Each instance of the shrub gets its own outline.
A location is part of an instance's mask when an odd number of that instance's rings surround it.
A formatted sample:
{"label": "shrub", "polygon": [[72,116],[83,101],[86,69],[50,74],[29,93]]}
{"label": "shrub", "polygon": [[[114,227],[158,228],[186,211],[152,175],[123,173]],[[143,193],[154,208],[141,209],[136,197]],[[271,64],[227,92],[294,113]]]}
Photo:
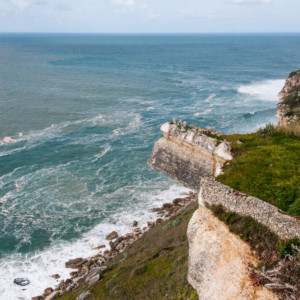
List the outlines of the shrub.
{"label": "shrub", "polygon": [[279,244],[280,257],[283,258],[287,256],[285,255],[292,255],[294,251],[292,245],[299,247],[300,246],[300,242],[299,239],[295,238],[294,239],[288,240],[283,242]]}

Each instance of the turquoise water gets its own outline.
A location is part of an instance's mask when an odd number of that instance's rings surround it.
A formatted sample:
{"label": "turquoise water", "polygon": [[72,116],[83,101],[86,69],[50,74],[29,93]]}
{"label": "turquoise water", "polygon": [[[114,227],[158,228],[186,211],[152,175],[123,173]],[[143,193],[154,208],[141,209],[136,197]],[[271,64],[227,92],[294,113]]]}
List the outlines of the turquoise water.
{"label": "turquoise water", "polygon": [[[125,232],[129,230],[133,217],[142,223],[154,217],[151,213],[151,207],[186,191],[163,175],[150,169],[146,164],[154,141],[161,136],[159,125],[175,117],[204,128],[213,127],[226,133],[254,131],[267,122],[276,122],[276,110],[277,94],[283,86],[284,78],[293,70],[300,68],[300,35],[91,35],[74,35],[0,34],[0,275],[0,298],[9,291],[9,299],[28,298],[37,294],[49,285],[56,285],[48,275],[59,272],[66,277],[68,272],[63,269],[64,260],[73,255],[91,255],[93,246],[101,243],[105,234],[116,228]],[[25,290],[10,284],[17,275],[28,276],[32,282]]]}

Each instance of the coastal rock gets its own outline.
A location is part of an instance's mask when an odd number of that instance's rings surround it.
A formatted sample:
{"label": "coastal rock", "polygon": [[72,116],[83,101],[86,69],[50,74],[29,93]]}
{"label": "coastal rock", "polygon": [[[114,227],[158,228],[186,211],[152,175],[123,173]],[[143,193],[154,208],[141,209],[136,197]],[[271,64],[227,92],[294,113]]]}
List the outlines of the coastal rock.
{"label": "coastal rock", "polygon": [[99,281],[100,277],[100,275],[98,274],[96,275],[89,279],[91,280],[88,281],[88,285],[90,286]]}
{"label": "coastal rock", "polygon": [[30,284],[30,283],[29,279],[25,278],[16,278],[15,280],[14,278],[14,283],[21,286],[25,286]]}
{"label": "coastal rock", "polygon": [[86,291],[82,293],[75,299],[78,300],[85,300],[90,294],[90,292],[88,291]]}
{"label": "coastal rock", "polygon": [[133,221],[132,227],[136,227],[138,224],[138,222],[137,221]]}
{"label": "coastal rock", "polygon": [[53,290],[50,286],[48,289],[47,287],[44,291],[44,294],[47,296],[51,294],[53,291]]}
{"label": "coastal rock", "polygon": [[93,248],[93,250],[97,250],[107,247],[104,245],[100,245],[98,246]]}
{"label": "coastal rock", "polygon": [[117,238],[118,237],[118,233],[115,231],[112,232],[106,236],[107,241],[108,240],[111,240]]}
{"label": "coastal rock", "polygon": [[94,276],[98,273],[101,274],[108,269],[107,268],[106,266],[101,266],[103,267],[98,267],[91,269],[86,277],[85,282],[87,282]]}
{"label": "coastal rock", "polygon": [[49,277],[51,277],[55,279],[59,279],[60,277],[60,275],[58,274],[54,274]]}
{"label": "coastal rock", "polygon": [[300,120],[300,70],[296,72],[293,72],[287,77],[284,85],[279,95],[279,102],[277,105],[277,116],[280,124],[285,126],[290,123]]}
{"label": "coastal rock", "polygon": [[83,264],[87,262],[87,260],[82,258],[78,258],[74,259],[71,259],[67,262],[65,264],[66,268],[70,268],[75,269],[80,268]]}
{"label": "coastal rock", "polygon": [[196,289],[202,300],[220,299],[225,300],[238,300],[259,299],[264,300],[279,299],[271,291],[263,287],[253,285],[249,273],[249,264],[256,264],[255,258],[252,255],[250,247],[237,236],[230,232],[226,225],[215,217],[207,208],[200,206],[191,219],[188,226],[189,254],[189,265],[188,280],[191,285]]}
{"label": "coastal rock", "polygon": [[34,296],[36,297],[32,297],[31,300],[44,300],[44,297],[42,296]]}
{"label": "coastal rock", "polygon": [[53,292],[44,299],[47,300],[52,300],[56,299],[59,295],[59,292],[57,291],[55,291]]}
{"label": "coastal rock", "polygon": [[225,161],[232,159],[231,148],[229,143],[209,136],[205,134],[205,130],[194,127],[184,127],[179,121],[175,124],[169,123],[162,124],[161,128],[164,137],[157,141],[154,146],[150,157],[147,164],[154,169],[162,172],[178,182],[194,190],[198,191],[200,187],[200,181],[202,177],[211,176],[216,176],[222,173],[222,167]]}

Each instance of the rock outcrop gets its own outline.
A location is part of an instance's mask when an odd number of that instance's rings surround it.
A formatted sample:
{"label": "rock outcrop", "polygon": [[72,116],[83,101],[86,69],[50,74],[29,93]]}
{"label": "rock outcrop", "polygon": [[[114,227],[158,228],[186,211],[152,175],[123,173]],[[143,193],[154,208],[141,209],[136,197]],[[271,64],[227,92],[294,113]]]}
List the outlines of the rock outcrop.
{"label": "rock outcrop", "polygon": [[249,266],[257,264],[251,252],[250,247],[237,236],[229,232],[228,228],[224,223],[220,221],[206,208],[200,205],[199,209],[196,211],[190,220],[187,233],[189,242],[189,265],[188,280],[192,286],[196,289],[200,300],[207,300],[262,299],[278,299],[272,292],[264,287],[253,285],[251,281]]}
{"label": "rock outcrop", "polygon": [[277,105],[277,116],[279,120],[279,124],[286,125],[290,123],[295,121],[300,120],[300,69],[299,71],[290,73],[290,74],[286,79],[285,84],[283,88],[279,94],[279,102]]}
{"label": "rock outcrop", "polygon": [[154,169],[162,172],[185,186],[194,190],[198,191],[200,187],[200,181],[202,177],[211,176],[216,176],[222,173],[221,169],[225,161],[233,159],[230,149],[229,143],[205,134],[205,130],[194,127],[190,127],[184,122],[173,120],[173,123],[164,123],[161,127],[164,137],[157,141],[154,146],[150,157],[148,161],[149,166]]}

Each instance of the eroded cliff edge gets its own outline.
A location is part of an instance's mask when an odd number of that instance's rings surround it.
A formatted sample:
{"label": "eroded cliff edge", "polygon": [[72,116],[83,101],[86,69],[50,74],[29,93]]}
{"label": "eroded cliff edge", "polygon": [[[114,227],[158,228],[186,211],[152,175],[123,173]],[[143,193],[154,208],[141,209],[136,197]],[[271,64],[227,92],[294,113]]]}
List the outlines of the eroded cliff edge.
{"label": "eroded cliff edge", "polygon": [[[183,185],[194,190],[198,191],[200,187],[200,181],[202,177],[209,176],[216,176],[220,174],[222,166],[226,160],[230,160],[233,158],[230,150],[230,146],[227,142],[219,140],[218,138],[208,136],[203,129],[188,126],[186,122],[177,121],[174,119],[172,123],[166,123],[161,126],[161,130],[163,133],[163,138],[159,139],[155,144],[148,162],[149,167],[162,172]],[[217,133],[214,135],[218,137]]]}
{"label": "eroded cliff edge", "polygon": [[279,102],[277,105],[277,116],[280,124],[285,125],[295,122],[300,120],[300,70],[290,73],[286,80],[283,88],[279,94]]}
{"label": "eroded cliff edge", "polygon": [[200,299],[276,299],[277,295],[266,289],[252,284],[250,276],[250,267],[255,266],[256,260],[248,245],[237,236],[230,233],[227,226],[212,215],[210,210],[205,207],[211,205],[221,205],[227,210],[243,216],[249,216],[261,224],[265,225],[270,230],[282,239],[289,239],[295,237],[300,237],[300,225],[299,220],[283,213],[280,209],[257,198],[239,192],[218,182],[213,178],[222,172],[222,165],[233,157],[230,151],[230,144],[220,137],[211,134],[202,129],[190,127],[184,122],[175,121],[164,124],[161,129],[164,137],[155,144],[148,164],[155,169],[163,172],[172,178],[185,185],[196,190],[200,188],[199,197],[199,208],[194,214],[190,221],[188,229],[189,251],[189,281],[198,292]]}

